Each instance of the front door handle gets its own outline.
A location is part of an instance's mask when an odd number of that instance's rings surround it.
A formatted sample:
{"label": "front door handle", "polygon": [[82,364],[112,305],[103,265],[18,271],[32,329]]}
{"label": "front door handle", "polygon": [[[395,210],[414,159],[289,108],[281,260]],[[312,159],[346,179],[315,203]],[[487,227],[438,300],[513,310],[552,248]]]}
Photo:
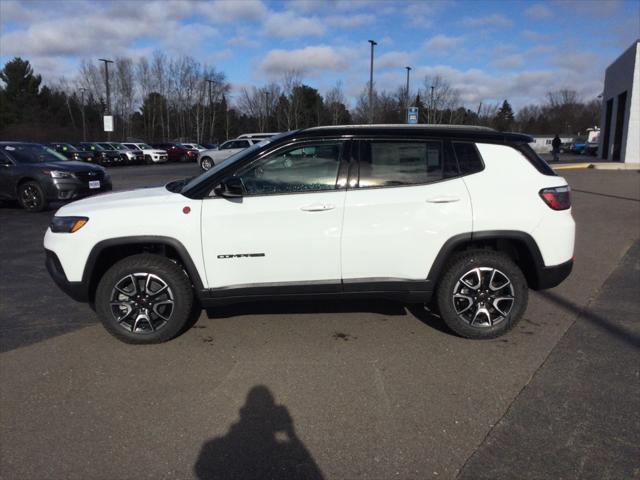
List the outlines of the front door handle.
{"label": "front door handle", "polygon": [[324,211],[331,210],[335,208],[335,206],[331,204],[309,204],[311,205],[306,205],[299,208],[303,211],[312,212]]}
{"label": "front door handle", "polygon": [[439,196],[437,197],[433,197],[426,200],[429,203],[451,203],[459,201],[460,199],[459,197],[451,196]]}

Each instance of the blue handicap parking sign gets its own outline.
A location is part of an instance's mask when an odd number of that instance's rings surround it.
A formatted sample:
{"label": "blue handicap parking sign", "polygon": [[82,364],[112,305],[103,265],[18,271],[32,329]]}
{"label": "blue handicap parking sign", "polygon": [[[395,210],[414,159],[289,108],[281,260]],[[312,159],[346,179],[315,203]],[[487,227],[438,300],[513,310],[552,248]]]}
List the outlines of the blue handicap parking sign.
{"label": "blue handicap parking sign", "polygon": [[407,124],[417,124],[418,122],[418,111],[419,111],[418,107],[409,107],[408,110]]}

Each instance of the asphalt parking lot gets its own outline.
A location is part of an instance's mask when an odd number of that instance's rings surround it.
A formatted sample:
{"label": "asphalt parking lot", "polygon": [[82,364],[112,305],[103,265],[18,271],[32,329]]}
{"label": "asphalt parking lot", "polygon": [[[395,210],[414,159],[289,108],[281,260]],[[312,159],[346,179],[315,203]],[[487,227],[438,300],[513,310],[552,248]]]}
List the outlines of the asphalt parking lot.
{"label": "asphalt parking lot", "polygon": [[[486,342],[460,339],[422,309],[386,302],[266,303],[227,307],[201,315],[195,327],[170,343],[145,347],[125,345],[107,335],[88,306],[71,301],[48,279],[41,242],[53,211],[30,215],[10,205],[0,206],[0,439],[0,477],[8,479],[274,478],[375,479],[476,478],[636,478],[640,476],[639,302],[640,270],[640,173],[631,171],[564,170],[573,190],[573,211],[577,224],[576,265],[571,277],[556,289],[532,294],[525,318],[508,336]],[[158,184],[199,173],[193,163],[111,168],[115,190]]]}

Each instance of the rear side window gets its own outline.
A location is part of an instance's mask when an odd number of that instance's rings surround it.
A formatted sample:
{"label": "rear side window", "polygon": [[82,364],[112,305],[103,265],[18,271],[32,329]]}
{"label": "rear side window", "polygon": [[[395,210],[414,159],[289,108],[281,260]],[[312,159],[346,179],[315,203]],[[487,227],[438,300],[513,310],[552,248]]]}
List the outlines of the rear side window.
{"label": "rear side window", "polygon": [[529,144],[524,143],[522,144],[513,145],[511,146],[520,152],[520,153],[524,155],[527,160],[542,174],[550,176],[557,176],[556,172],[541,158],[537,154],[531,147]]}
{"label": "rear side window", "polygon": [[443,179],[443,151],[441,142],[435,141],[408,141],[404,142],[390,141],[371,141],[361,143],[359,186],[363,188],[370,187],[389,187],[422,184]]}
{"label": "rear side window", "polygon": [[475,173],[483,170],[484,166],[479,153],[474,143],[464,142],[453,142],[453,147],[458,163],[460,174],[465,175]]}

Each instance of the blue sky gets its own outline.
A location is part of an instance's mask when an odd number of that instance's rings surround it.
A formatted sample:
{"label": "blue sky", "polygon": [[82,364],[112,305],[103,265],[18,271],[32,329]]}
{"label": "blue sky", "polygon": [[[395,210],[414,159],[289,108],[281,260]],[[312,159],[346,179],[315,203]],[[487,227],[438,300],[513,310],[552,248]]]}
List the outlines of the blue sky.
{"label": "blue sky", "polygon": [[49,83],[62,76],[73,80],[80,60],[122,56],[139,57],[160,49],[173,56],[187,54],[224,72],[236,92],[243,87],[277,81],[292,67],[302,71],[304,82],[324,92],[340,81],[351,101],[364,88],[369,76],[369,39],[377,40],[374,80],[378,88],[394,90],[405,82],[405,66],[412,66],[412,92],[423,86],[425,76],[441,75],[460,91],[462,100],[469,106],[509,99],[516,107],[543,100],[547,91],[573,87],[585,100],[600,94],[605,68],[640,36],[640,0],[466,1],[305,0],[286,2],[252,0],[218,1],[167,0],[141,1],[24,1],[0,0],[0,59],[3,63],[15,56],[28,58]]}

